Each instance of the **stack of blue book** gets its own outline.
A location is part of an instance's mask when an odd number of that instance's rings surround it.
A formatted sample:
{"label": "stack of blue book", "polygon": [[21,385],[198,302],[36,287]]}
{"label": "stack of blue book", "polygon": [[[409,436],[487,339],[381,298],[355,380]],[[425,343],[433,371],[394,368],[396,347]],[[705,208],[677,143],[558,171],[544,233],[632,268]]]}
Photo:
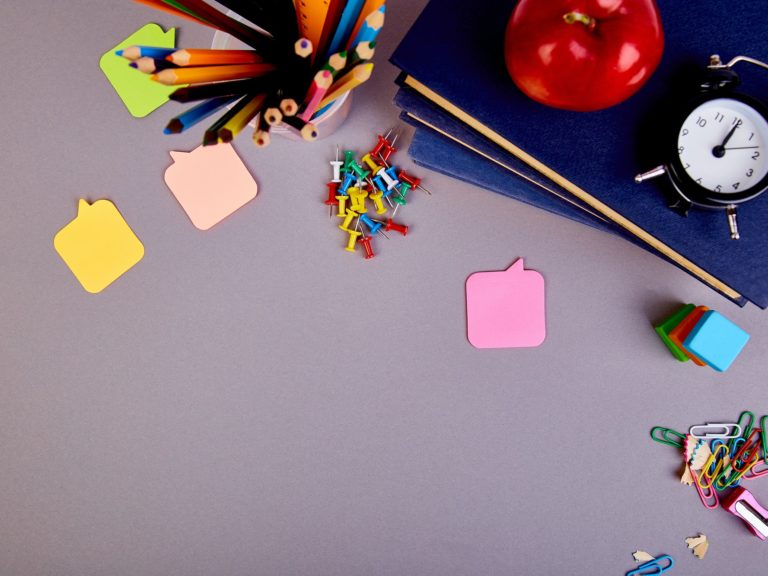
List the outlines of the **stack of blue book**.
{"label": "stack of blue book", "polygon": [[[660,66],[645,86],[625,102],[603,111],[584,113],[559,110],[538,104],[523,95],[509,78],[504,63],[504,30],[516,0],[487,0],[471,3],[460,0],[431,0],[390,59],[401,71],[395,103],[402,109],[402,118],[417,128],[409,151],[415,163],[622,237],[666,259],[741,306],[750,301],[761,308],[768,307],[768,267],[764,262],[768,248],[768,192],[745,204],[740,215],[741,240],[730,240],[723,211],[691,210],[686,218],[669,208],[669,194],[662,182],[634,183],[634,176],[665,161],[657,139],[668,130],[665,113],[671,102],[688,96],[678,89],[705,67],[711,54],[720,54],[724,62],[740,54],[768,61],[768,13],[762,0],[745,0],[736,4],[720,0],[702,0],[693,4],[670,0],[657,0],[665,32],[665,48]],[[755,68],[742,74],[742,91],[768,97],[768,71]]]}

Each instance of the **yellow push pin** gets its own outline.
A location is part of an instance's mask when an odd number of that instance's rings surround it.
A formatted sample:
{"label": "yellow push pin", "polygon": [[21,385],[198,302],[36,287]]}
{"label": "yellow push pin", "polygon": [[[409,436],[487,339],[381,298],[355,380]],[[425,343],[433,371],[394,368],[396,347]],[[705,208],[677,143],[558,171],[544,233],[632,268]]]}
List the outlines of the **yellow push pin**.
{"label": "yellow push pin", "polygon": [[387,210],[382,201],[383,192],[379,191],[369,193],[369,197],[373,202],[376,208],[377,214],[383,214],[387,212]]}
{"label": "yellow push pin", "polygon": [[382,168],[382,166],[376,162],[373,158],[370,153],[368,153],[362,157],[362,161],[369,167],[374,174],[378,172],[378,170]]}
{"label": "yellow push pin", "polygon": [[335,197],[338,202],[338,208],[337,217],[345,217],[347,211],[346,208],[346,202],[349,197],[345,195],[339,195]]}
{"label": "yellow push pin", "polygon": [[343,230],[349,232],[349,226],[353,219],[358,215],[354,211],[348,210],[345,216],[342,224],[337,227]]}
{"label": "yellow push pin", "polygon": [[344,249],[347,251],[354,252],[358,237],[362,235],[362,232],[357,231],[353,230],[347,230],[350,236],[347,247]]}

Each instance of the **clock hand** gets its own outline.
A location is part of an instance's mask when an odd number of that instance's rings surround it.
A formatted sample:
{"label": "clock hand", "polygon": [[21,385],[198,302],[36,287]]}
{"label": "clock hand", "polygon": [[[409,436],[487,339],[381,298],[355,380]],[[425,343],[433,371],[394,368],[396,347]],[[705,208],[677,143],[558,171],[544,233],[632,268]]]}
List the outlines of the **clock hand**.
{"label": "clock hand", "polygon": [[738,127],[740,126],[741,122],[739,121],[734,125],[725,137],[723,141],[720,145],[715,146],[712,150],[713,155],[718,158],[722,158],[725,154],[725,146],[731,138]]}
{"label": "clock hand", "polygon": [[724,150],[729,150],[748,149],[755,149],[760,147],[758,146],[748,146],[746,147],[732,147],[724,148]]}

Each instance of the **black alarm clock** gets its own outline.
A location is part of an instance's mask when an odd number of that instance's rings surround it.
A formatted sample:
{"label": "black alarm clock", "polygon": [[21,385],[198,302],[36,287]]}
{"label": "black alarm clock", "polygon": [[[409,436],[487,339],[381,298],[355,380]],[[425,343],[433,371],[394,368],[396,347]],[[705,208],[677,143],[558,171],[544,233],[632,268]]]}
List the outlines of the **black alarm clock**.
{"label": "black alarm clock", "polygon": [[676,137],[666,144],[669,162],[636,176],[635,181],[639,183],[666,173],[678,198],[672,207],[686,213],[690,207],[724,209],[727,215],[731,238],[738,239],[739,235],[736,214],[737,205],[757,197],[768,189],[768,108],[759,100],[735,91],[739,83],[739,77],[732,68],[737,62],[746,62],[768,69],[768,64],[745,56],[738,56],[723,65],[718,55],[712,55],[706,75],[700,86],[700,93],[688,103],[675,124]]}

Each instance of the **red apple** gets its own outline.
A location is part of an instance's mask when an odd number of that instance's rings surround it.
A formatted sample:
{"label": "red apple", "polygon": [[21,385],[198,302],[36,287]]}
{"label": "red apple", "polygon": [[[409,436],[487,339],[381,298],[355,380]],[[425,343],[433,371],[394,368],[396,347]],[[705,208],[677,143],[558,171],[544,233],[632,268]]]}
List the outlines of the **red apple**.
{"label": "red apple", "polygon": [[507,26],[505,40],[505,60],[508,71],[517,86],[527,95],[538,102],[558,108],[580,111],[598,110],[620,103],[636,92],[649,78],[659,63],[663,50],[664,38],[660,17],[654,0],[520,0],[514,10]]}

